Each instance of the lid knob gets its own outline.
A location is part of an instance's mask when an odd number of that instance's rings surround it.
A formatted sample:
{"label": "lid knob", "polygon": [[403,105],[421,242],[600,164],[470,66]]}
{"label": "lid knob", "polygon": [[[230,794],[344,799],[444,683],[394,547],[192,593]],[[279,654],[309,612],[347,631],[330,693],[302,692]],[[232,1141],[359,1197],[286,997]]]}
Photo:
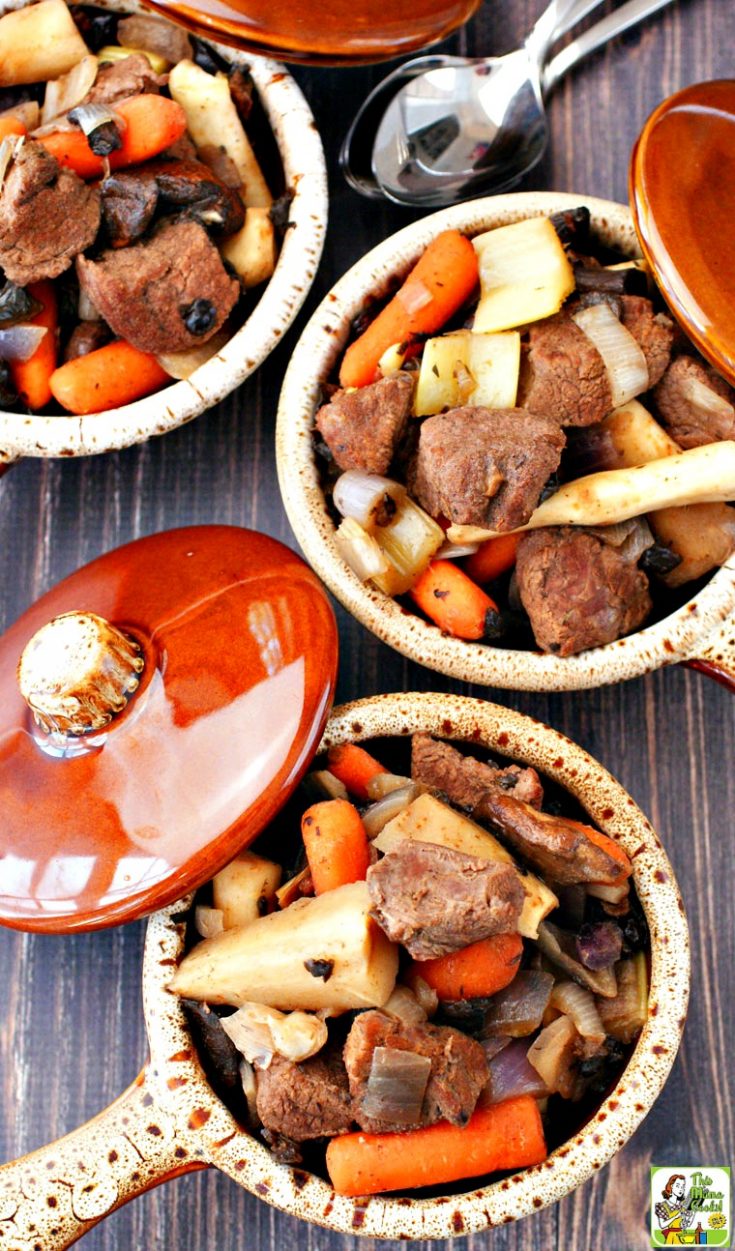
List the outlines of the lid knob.
{"label": "lid knob", "polygon": [[78,735],[101,729],[124,708],[128,698],[138,686],[144,663],[138,644],[98,615],[90,612],[69,612],[56,617],[34,634],[25,647],[18,666],[18,679],[20,690],[37,723],[45,732]]}

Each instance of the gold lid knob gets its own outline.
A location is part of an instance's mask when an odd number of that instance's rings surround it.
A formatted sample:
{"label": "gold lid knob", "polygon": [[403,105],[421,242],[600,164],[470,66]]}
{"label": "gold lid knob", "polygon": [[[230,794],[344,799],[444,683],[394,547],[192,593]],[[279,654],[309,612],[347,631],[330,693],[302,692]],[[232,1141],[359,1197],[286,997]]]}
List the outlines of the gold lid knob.
{"label": "gold lid knob", "polygon": [[102,618],[92,612],[70,612],[57,617],[39,630],[26,645],[18,665],[18,680],[21,692],[38,724],[45,732],[78,735],[103,728],[124,708],[128,698],[138,686],[144,663],[138,644]]}

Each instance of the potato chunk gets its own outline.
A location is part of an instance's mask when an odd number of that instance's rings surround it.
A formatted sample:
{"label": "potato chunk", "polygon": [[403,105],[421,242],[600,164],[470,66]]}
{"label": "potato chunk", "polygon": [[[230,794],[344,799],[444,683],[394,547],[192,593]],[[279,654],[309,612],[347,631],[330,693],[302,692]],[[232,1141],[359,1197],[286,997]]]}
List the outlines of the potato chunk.
{"label": "potato chunk", "polygon": [[384,1005],[394,989],[398,965],[398,951],[370,917],[370,900],[366,883],[357,881],[314,898],[299,900],[287,908],[200,943],[184,958],[169,987],[175,994],[210,1003],[238,1006],[255,1001],[284,1011],[329,1009],[333,1013]]}

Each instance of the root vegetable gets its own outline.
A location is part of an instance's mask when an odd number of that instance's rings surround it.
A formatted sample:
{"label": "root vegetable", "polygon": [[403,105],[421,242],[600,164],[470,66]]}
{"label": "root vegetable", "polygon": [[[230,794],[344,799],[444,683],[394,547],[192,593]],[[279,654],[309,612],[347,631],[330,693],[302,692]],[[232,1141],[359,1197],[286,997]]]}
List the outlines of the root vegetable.
{"label": "root vegetable", "polygon": [[282,871],[281,866],[246,850],[213,877],[213,893],[214,907],[222,911],[224,930],[249,924],[267,913],[272,904],[281,881]]}
{"label": "root vegetable", "polygon": [[482,233],[473,239],[479,266],[481,291],[473,326],[475,332],[501,331],[536,321],[557,312],[566,298],[575,288],[574,272],[550,218],[539,217],[525,220]]}
{"label": "root vegetable", "polygon": [[67,72],[89,52],[63,0],[42,0],[39,4],[29,5],[5,14],[0,20],[0,86],[12,86],[56,79]]}

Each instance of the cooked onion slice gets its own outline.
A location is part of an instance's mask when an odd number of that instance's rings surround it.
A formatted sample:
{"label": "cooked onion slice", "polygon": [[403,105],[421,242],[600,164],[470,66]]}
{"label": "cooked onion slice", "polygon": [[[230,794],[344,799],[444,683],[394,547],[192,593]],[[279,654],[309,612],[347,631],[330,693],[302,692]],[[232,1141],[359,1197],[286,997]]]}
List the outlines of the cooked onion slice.
{"label": "cooked onion slice", "polygon": [[542,1078],[549,1092],[557,1092],[566,1097],[571,1096],[570,1070],[574,1057],[575,1042],[578,1037],[576,1028],[570,1017],[562,1015],[541,1031],[527,1052],[528,1062]]}
{"label": "cooked onion slice", "polygon": [[389,1047],[376,1047],[373,1053],[370,1075],[362,1105],[362,1112],[365,1116],[399,1126],[415,1125],[420,1122],[422,1105],[431,1070],[431,1061],[429,1057]]}
{"label": "cooked onion slice", "polygon": [[335,533],[335,542],[341,556],[361,581],[387,574],[390,568],[390,563],[373,536],[363,529],[361,525],[351,517],[345,517]]}
{"label": "cooked onion slice", "polygon": [[383,798],[392,792],[404,788],[412,783],[412,778],[385,772],[381,772],[368,780],[365,787],[368,797],[374,801]]}
{"label": "cooked onion slice", "polygon": [[418,795],[418,788],[413,782],[392,791],[379,800],[368,807],[363,814],[363,823],[369,839],[375,839],[387,823],[406,809]]}
{"label": "cooked onion slice", "polygon": [[611,998],[615,996],[617,989],[615,974],[612,968],[597,970],[591,970],[582,965],[577,958],[575,938],[548,921],[543,921],[538,928],[538,945],[545,956],[581,985],[606,998]]}
{"label": "cooked onion slice", "polygon": [[586,1040],[599,1047],[604,1041],[606,1033],[592,993],[571,981],[557,983],[551,996],[551,1005],[567,1016],[571,1018],[579,1034]]}
{"label": "cooked onion slice", "polygon": [[397,985],[390,997],[381,1010],[386,1013],[397,1018],[408,1025],[415,1025],[425,1023],[427,1019],[427,1013],[411,989],[404,985]]}
{"label": "cooked onion slice", "polygon": [[483,1102],[494,1104],[513,1097],[526,1094],[536,1098],[545,1097],[550,1091],[540,1073],[528,1061],[528,1043],[522,1039],[516,1039],[505,1046],[490,1059],[488,1083],[482,1096]]}
{"label": "cooked onion slice", "polygon": [[316,1015],[301,1011],[296,1011],[286,1014],[275,1009],[258,1003],[247,1003],[231,1016],[222,1018],[223,1028],[243,1056],[257,1068],[265,1068],[270,1065],[273,1055],[277,1054],[293,1062],[300,1062],[317,1053],[325,1045],[328,1035],[326,1024]]}
{"label": "cooked onion slice", "polygon": [[598,1002],[598,1008],[603,1025],[608,1035],[625,1044],[632,1043],[646,1022],[648,1014],[648,983],[646,959],[644,953],[639,952],[633,958],[621,961],[616,966],[618,993],[615,998]]}
{"label": "cooked onion slice", "polygon": [[322,799],[348,799],[349,795],[344,783],[328,770],[319,770],[308,774],[305,780],[305,784],[310,792],[314,792]]}
{"label": "cooked onion slice", "polygon": [[534,970],[520,970],[507,988],[492,996],[489,1009],[485,1017],[484,1030],[492,1035],[499,1034],[515,1038],[521,1038],[534,1032],[540,1025],[554,987],[554,978],[552,974]]}
{"label": "cooked onion slice", "polygon": [[0,143],[0,191],[2,188],[8,167],[16,152],[23,142],[25,137],[12,135],[5,138]]}
{"label": "cooked onion slice", "polygon": [[96,79],[98,68],[98,61],[96,56],[90,54],[85,56],[67,73],[56,79],[47,81],[40,119],[40,123],[43,127],[60,115],[68,112],[80,104],[92,87]]}
{"label": "cooked onion slice", "polygon": [[13,361],[27,361],[34,354],[47,331],[46,327],[24,324],[17,324],[4,329],[0,329],[0,360]]}
{"label": "cooked onion slice", "polygon": [[477,551],[479,544],[474,543],[460,544],[456,544],[446,541],[436,554],[436,559],[446,560],[447,559],[460,559],[472,555]]}
{"label": "cooked onion slice", "polygon": [[367,531],[384,526],[392,520],[406,493],[404,486],[389,479],[355,470],[348,470],[342,474],[335,484],[333,490],[333,498],[335,506],[342,516],[356,520]]}
{"label": "cooked onion slice", "polygon": [[599,303],[580,310],[573,315],[573,320],[594,345],[604,362],[612,395],[612,408],[618,408],[649,388],[648,368],[644,353],[636,340],[606,303]]}
{"label": "cooked onion slice", "polygon": [[121,116],[113,112],[108,105],[91,103],[79,105],[68,114],[68,118],[83,131],[92,152],[101,157],[108,156],[122,145],[122,133],[125,128],[125,121]]}

